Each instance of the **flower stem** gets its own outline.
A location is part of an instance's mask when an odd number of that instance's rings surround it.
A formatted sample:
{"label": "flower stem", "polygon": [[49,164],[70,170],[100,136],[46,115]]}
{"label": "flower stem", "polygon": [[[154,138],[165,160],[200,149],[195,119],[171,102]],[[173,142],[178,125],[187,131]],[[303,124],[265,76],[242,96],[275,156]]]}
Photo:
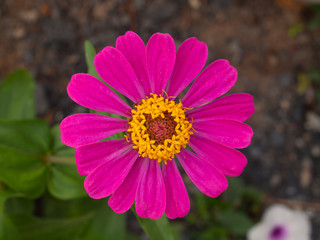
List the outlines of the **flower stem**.
{"label": "flower stem", "polygon": [[74,157],[70,157],[56,156],[49,156],[48,158],[48,162],[52,163],[65,164],[71,164],[75,163],[75,159]]}
{"label": "flower stem", "polygon": [[168,220],[166,216],[164,214],[160,219],[154,220],[153,220],[146,218],[142,218],[138,216],[133,206],[131,209],[135,215],[140,224],[142,228],[152,240],[175,240],[175,238],[172,229]]}

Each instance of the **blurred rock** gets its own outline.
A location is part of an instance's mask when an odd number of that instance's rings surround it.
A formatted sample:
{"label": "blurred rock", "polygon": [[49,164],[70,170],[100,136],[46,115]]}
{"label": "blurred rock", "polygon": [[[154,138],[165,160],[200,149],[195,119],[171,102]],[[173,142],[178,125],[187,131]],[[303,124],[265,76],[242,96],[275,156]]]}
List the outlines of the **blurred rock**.
{"label": "blurred rock", "polygon": [[24,10],[19,13],[20,18],[26,22],[28,23],[32,23],[38,20],[39,16],[39,11],[35,9],[30,9],[32,10]]}
{"label": "blurred rock", "polygon": [[297,192],[297,190],[295,186],[288,186],[285,190],[287,195],[290,197],[294,196]]}
{"label": "blurred rock", "polygon": [[[174,2],[175,1],[165,3],[165,2],[160,1],[162,2],[156,2],[147,5],[147,8],[145,12],[146,16],[144,19],[145,20],[141,23],[145,23],[152,24],[155,26],[161,24],[164,20],[177,14],[176,12],[177,6]],[[145,21],[147,21],[152,21],[152,23],[151,22],[149,23]]]}
{"label": "blurred rock", "polygon": [[270,185],[274,187],[277,187],[281,182],[281,174],[274,174],[270,179]]}
{"label": "blurred rock", "polygon": [[26,35],[26,29],[22,26],[18,26],[20,27],[13,28],[11,34],[12,32],[12,37],[16,39],[21,39],[25,37]]}
{"label": "blurred rock", "polygon": [[302,162],[300,174],[300,186],[303,188],[308,188],[312,180],[312,164],[311,159],[307,158],[304,158]]}
{"label": "blurred rock", "polygon": [[320,132],[320,116],[313,112],[307,112],[306,117],[306,121],[305,125],[306,129],[316,131],[316,132]]}
{"label": "blurred rock", "polygon": [[270,138],[271,144],[277,147],[282,147],[285,143],[285,139],[284,135],[276,131],[275,131],[271,133],[271,137]]}
{"label": "blurred rock", "polygon": [[146,0],[133,0],[135,8],[138,10],[143,9],[141,8],[145,7],[146,3]]}
{"label": "blurred rock", "polygon": [[232,62],[235,64],[239,64],[243,56],[243,53],[242,48],[239,41],[235,40],[234,40],[230,42],[229,47],[230,51],[232,55]]}
{"label": "blurred rock", "polygon": [[295,81],[295,76],[291,73],[284,73],[282,74],[281,74],[277,76],[276,77],[277,83],[278,81],[280,85],[284,87],[287,87],[292,85]]}
{"label": "blurred rock", "polygon": [[106,2],[99,3],[94,6],[93,11],[92,13],[95,18],[99,20],[106,20],[108,18],[109,12],[110,11],[111,11],[114,6],[115,2],[113,1],[104,1]]}
{"label": "blurred rock", "polygon": [[188,0],[188,2],[191,8],[195,9],[196,10],[200,9],[201,5],[201,1],[199,0]]}
{"label": "blurred rock", "polygon": [[315,145],[311,147],[311,152],[314,157],[319,157],[320,155],[320,146],[319,145]]}

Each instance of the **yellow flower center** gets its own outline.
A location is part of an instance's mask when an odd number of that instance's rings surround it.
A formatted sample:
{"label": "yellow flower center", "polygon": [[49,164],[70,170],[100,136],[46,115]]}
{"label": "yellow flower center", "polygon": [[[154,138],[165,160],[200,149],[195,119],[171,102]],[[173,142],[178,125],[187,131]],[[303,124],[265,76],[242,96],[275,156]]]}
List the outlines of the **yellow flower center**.
{"label": "yellow flower center", "polygon": [[175,154],[180,152],[181,147],[186,147],[193,132],[191,131],[192,125],[185,116],[185,108],[183,107],[181,102],[177,103],[173,101],[156,94],[151,94],[151,96],[141,100],[139,104],[135,105],[135,109],[131,110],[132,117],[129,121],[129,127],[127,131],[127,141],[131,141],[134,145],[133,148],[138,150],[140,156],[158,160],[159,164],[162,160],[166,165],[168,160],[172,160]]}

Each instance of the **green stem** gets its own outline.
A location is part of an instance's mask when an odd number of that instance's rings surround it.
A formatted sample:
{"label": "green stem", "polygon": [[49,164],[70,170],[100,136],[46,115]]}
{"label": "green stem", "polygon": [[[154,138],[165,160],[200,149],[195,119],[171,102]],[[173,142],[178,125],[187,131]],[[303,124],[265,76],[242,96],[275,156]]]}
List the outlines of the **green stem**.
{"label": "green stem", "polygon": [[166,216],[164,214],[160,219],[154,220],[149,219],[145,218],[142,218],[138,216],[133,206],[131,209],[135,215],[140,224],[142,228],[148,235],[152,240],[175,240],[172,229],[168,220]]}
{"label": "green stem", "polygon": [[66,164],[71,164],[75,163],[75,159],[74,157],[70,157],[54,156],[49,156],[48,158],[48,162],[51,163]]}

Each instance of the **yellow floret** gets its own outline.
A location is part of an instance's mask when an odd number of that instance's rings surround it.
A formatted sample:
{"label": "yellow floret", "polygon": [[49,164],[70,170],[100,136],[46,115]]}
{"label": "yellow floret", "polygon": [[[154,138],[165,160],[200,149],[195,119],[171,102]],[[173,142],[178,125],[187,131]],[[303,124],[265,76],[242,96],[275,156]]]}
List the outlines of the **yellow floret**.
{"label": "yellow floret", "polygon": [[[161,96],[156,94],[151,94],[151,96],[144,99],[131,111],[132,117],[129,121],[129,127],[127,131],[126,139],[134,144],[133,148],[138,150],[140,156],[156,160],[160,163],[162,160],[166,165],[168,160],[172,160],[175,154],[180,152],[181,147],[186,147],[193,132],[191,131],[192,125],[187,119],[185,115],[185,108],[183,107],[181,102],[177,104],[173,100],[165,99]],[[165,139],[163,144],[156,144],[156,139],[150,139],[146,125],[146,116],[151,116],[152,120],[158,117],[165,118],[165,113],[169,113],[176,124],[175,129],[174,127],[175,132],[170,139]]]}

